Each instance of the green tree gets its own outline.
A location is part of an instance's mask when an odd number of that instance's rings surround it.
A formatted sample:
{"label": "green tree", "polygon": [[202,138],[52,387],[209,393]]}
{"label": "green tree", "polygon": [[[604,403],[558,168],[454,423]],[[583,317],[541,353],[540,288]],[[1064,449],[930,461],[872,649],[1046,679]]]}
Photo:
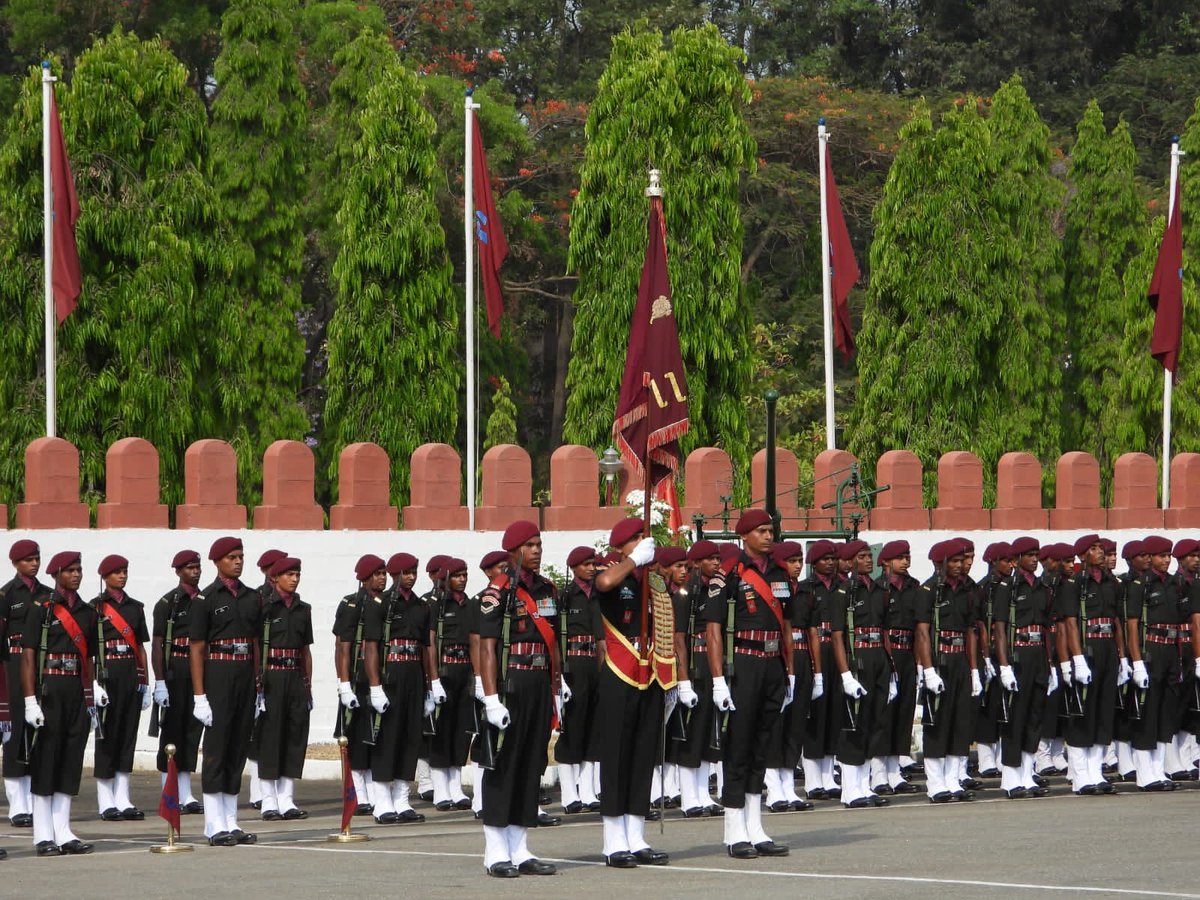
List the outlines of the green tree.
{"label": "green tree", "polygon": [[375,73],[375,82],[356,121],[360,133],[337,221],[342,244],[333,268],[337,305],[328,329],[329,364],[322,454],[331,479],[336,478],[337,454],[344,445],[357,441],[375,441],[392,456],[392,498],[401,506],[408,495],[409,456],[420,443],[454,440],[461,362],[454,351],[458,326],[458,315],[444,233],[438,220],[436,194],[447,189],[433,149],[434,121],[421,104],[421,86],[394,58]]}
{"label": "green tree", "polygon": [[501,444],[512,444],[517,442],[517,408],[512,399],[512,390],[506,378],[496,378],[496,388],[492,398],[492,410],[487,419],[483,446],[485,450]]}
{"label": "green tree", "polygon": [[741,174],[755,165],[754,148],[742,114],[750,92],[737,67],[742,53],[728,46],[712,25],[692,31],[681,29],[673,33],[671,49],[664,49],[659,32],[623,33],[614,40],[613,53],[587,121],[588,146],[580,174],[580,191],[572,210],[570,268],[579,273],[564,438],[600,449],[609,442],[646,238],[646,170],[651,164],[662,171],[670,276],[684,362],[687,367],[691,426],[684,448],[720,443],[732,455],[736,471],[748,471],[750,442],[744,398],[751,376],[749,318],[741,276],[742,228],[737,199]]}
{"label": "green tree", "polygon": [[264,450],[277,439],[301,439],[310,427],[299,397],[305,346],[297,326],[301,308],[300,278],[304,241],[300,199],[304,190],[307,109],[296,65],[297,43],[293,28],[297,8],[294,0],[233,0],[222,20],[223,47],[214,67],[218,90],[212,104],[211,153],[214,185],[225,215],[249,253],[229,286],[235,301],[234,329],[221,341],[221,363],[235,387],[224,396],[225,420],[232,423],[230,438],[238,452],[240,482],[249,502],[255,498],[247,489],[260,467]]}

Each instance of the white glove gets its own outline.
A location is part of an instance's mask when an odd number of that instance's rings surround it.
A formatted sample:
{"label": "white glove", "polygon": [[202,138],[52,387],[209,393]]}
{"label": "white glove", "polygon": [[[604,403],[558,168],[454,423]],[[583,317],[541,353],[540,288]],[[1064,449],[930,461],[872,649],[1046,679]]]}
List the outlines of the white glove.
{"label": "white glove", "polygon": [[475,699],[482,702],[485,696],[484,691],[483,682],[481,676],[476,675],[474,678],[474,693]]}
{"label": "white glove", "polygon": [[693,708],[697,705],[699,698],[690,680],[678,681],[678,692],[679,700],[686,708]]}
{"label": "white glove", "polygon": [[1072,658],[1072,662],[1074,667],[1074,675],[1076,682],[1082,685],[1087,685],[1091,683],[1092,679],[1092,674],[1085,657],[1081,655],[1077,655]]}
{"label": "white glove", "polygon": [[983,688],[979,670],[977,669],[971,669],[971,697],[978,697],[983,693]]}
{"label": "white glove", "polygon": [[436,709],[438,704],[432,691],[427,691],[425,695],[423,710],[423,716],[428,717],[432,715]]}
{"label": "white glove", "polygon": [[153,702],[164,708],[169,707],[169,695],[167,685],[165,681],[158,681],[155,685],[153,695]]}
{"label": "white glove", "polygon": [[370,686],[369,692],[370,702],[375,711],[381,714],[386,712],[390,705],[384,689],[382,685]]}
{"label": "white glove", "polygon": [[[1129,681],[1132,674],[1132,668],[1127,658],[1122,658],[1119,665],[1117,679],[1117,684],[1120,688]],[[1200,677],[1200,659],[1197,659],[1197,669],[1198,677]]]}
{"label": "white glove", "polygon": [[889,680],[887,703],[889,704],[898,698],[898,677],[893,674]]}
{"label": "white glove", "polygon": [[1132,663],[1133,680],[1137,688],[1142,689],[1148,688],[1150,679],[1144,661],[1138,660]]}
{"label": "white glove", "polygon": [[1068,685],[1072,684],[1072,675],[1070,662],[1062,662],[1059,667],[1062,674],[1062,678],[1061,681],[1063,685]]}
{"label": "white glove", "polygon": [[484,696],[483,701],[486,720],[493,726],[501,730],[506,729],[510,723],[509,711],[500,701],[496,694]]}
{"label": "white glove", "polygon": [[924,687],[936,695],[940,694],[944,691],[945,685],[935,669],[930,668],[923,669]]}
{"label": "white glove", "polygon": [[99,709],[94,706],[88,707],[88,713],[90,721],[90,729],[94,731],[100,727],[100,720]]}
{"label": "white glove", "polygon": [[339,700],[343,707],[350,709],[357,709],[360,704],[350,682],[338,682],[338,692]]}
{"label": "white glove", "polygon": [[194,702],[193,715],[194,718],[206,726],[211,726],[213,722],[213,713],[206,694],[194,695],[193,702]]}
{"label": "white glove", "polygon": [[852,698],[860,698],[866,695],[866,691],[863,687],[854,677],[849,671],[841,673],[842,686],[844,694]]}
{"label": "white glove", "polygon": [[1049,677],[1047,691],[1047,695],[1054,693],[1059,687],[1059,681],[1058,670],[1052,666],[1049,668]]}
{"label": "white glove", "polygon": [[636,566],[644,566],[650,563],[654,558],[656,546],[653,538],[647,536],[639,542],[629,556]]}
{"label": "white glove", "polygon": [[1018,685],[1017,679],[1011,665],[1002,665],[999,671],[1001,682],[1004,688],[1009,691],[1018,691]]}
{"label": "white glove", "polygon": [[11,728],[0,733],[0,745],[7,744],[11,737]]}
{"label": "white glove", "polygon": [[[1200,679],[1200,656],[1195,661],[1195,674],[1198,679]],[[1128,666],[1127,662],[1123,660],[1123,663]]]}
{"label": "white glove", "polygon": [[573,694],[568,684],[565,680],[565,677],[560,676],[560,695],[562,703],[565,704],[569,702],[572,698]]}
{"label": "white glove", "polygon": [[713,701],[718,710],[725,711],[735,710],[729,687],[724,676],[718,676],[713,679]]}
{"label": "white glove", "polygon": [[986,657],[983,662],[986,681],[989,684],[996,677],[997,671],[991,659]]}
{"label": "white glove", "polygon": [[25,722],[34,728],[39,728],[43,726],[45,721],[43,712],[40,705],[35,697],[30,696],[25,698]]}
{"label": "white glove", "polygon": [[443,686],[440,678],[431,681],[430,688],[430,693],[436,705],[440,705],[448,699],[447,693]]}
{"label": "white glove", "polygon": [[824,693],[823,673],[816,673],[814,676],[810,699],[815,700],[821,698]]}
{"label": "white glove", "polygon": [[793,702],[795,691],[795,675],[788,675],[787,687],[786,687],[784,700],[781,706],[781,711]]}
{"label": "white glove", "polygon": [[106,707],[109,702],[109,698],[104,688],[100,685],[98,681],[93,681],[93,692],[94,702],[97,707]]}
{"label": "white glove", "polygon": [[139,685],[138,691],[141,696],[141,709],[144,711],[148,709],[152,702],[152,696],[147,686],[145,685]]}
{"label": "white glove", "polygon": [[265,694],[262,690],[256,693],[254,717],[257,718],[266,712],[267,704],[266,706]]}

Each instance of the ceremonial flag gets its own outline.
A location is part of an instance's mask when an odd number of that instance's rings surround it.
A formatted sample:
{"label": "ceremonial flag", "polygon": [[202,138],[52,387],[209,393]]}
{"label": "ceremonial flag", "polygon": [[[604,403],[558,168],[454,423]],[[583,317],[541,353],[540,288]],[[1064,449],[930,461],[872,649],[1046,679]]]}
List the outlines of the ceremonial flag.
{"label": "ceremonial flag", "polygon": [[353,781],[348,755],[347,745],[343,743],[340,748],[343,776],[343,807],[341,825],[341,831],[346,832],[349,828],[358,804],[356,792]]}
{"label": "ceremonial flag", "polygon": [[180,834],[180,808],[178,778],[178,769],[173,755],[168,755],[168,768],[162,791],[158,812],[159,816],[165,820],[177,836]]}
{"label": "ceremonial flag", "polygon": [[485,297],[489,328],[496,338],[500,338],[503,301],[499,270],[508,253],[508,244],[496,209],[488,171],[484,147],[476,116],[471,114],[472,144],[473,189],[475,209],[474,227],[479,256],[481,274]]}
{"label": "ceremonial flag", "polygon": [[1177,179],[1170,218],[1161,243],[1148,294],[1150,304],[1156,313],[1151,343],[1151,354],[1174,378],[1181,340],[1183,321],[1182,277],[1183,273],[1180,190]]}
{"label": "ceremonial flag", "polygon": [[613,430],[614,439],[624,459],[634,471],[635,480],[646,480],[645,466],[649,466],[649,487],[654,490],[663,479],[672,477],[678,466],[680,454],[678,440],[688,429],[687,387],[669,281],[661,197],[651,195],[648,230],[648,243],[633,316],[625,366]]}
{"label": "ceremonial flag", "polygon": [[853,285],[857,282],[861,274],[855,258],[834,178],[829,153],[825,153],[826,204],[825,214],[828,225],[829,240],[827,263],[830,267],[834,317],[835,344],[849,362],[855,354],[855,344],[847,298]]}
{"label": "ceremonial flag", "polygon": [[53,220],[52,237],[52,282],[56,319],[60,325],[76,307],[76,301],[81,291],[81,273],[75,236],[75,227],[80,211],[55,99],[51,91],[50,104],[50,160]]}

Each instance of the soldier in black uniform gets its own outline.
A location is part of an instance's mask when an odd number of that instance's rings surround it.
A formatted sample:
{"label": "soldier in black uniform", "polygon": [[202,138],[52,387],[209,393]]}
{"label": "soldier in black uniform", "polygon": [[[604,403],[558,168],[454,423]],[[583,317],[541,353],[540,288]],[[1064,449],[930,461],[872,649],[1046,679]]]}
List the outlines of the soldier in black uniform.
{"label": "soldier in black uniform", "polygon": [[723,590],[710,589],[706,610],[708,659],[713,678],[713,701],[720,716],[729,713],[723,748],[724,785],[721,801],[725,809],[724,841],[731,857],[738,859],[788,855],[788,847],[773,841],[762,828],[762,792],[765,780],[767,743],[781,713],[794,697],[792,626],[792,592],[786,571],[776,565],[771,557],[774,531],[769,513],[755,508],[742,514],[734,528],[744,541],[741,557],[728,574]]}
{"label": "soldier in black uniform", "polygon": [[593,548],[580,546],[573,549],[566,559],[573,578],[559,599],[557,630],[560,657],[563,662],[563,676],[571,700],[563,703],[563,722],[554,752],[558,771],[562,803],[565,813],[576,814],[599,805],[593,787],[593,776],[590,770],[583,776],[584,762],[599,760],[601,728],[597,727],[596,715],[600,669],[595,635],[600,627],[598,608],[591,602],[596,554]]}
{"label": "soldier in black uniform", "polygon": [[160,728],[157,767],[164,783],[169,762],[165,749],[168,744],[174,744],[182,813],[200,813],[201,808],[192,791],[192,774],[196,771],[203,726],[192,714],[193,693],[189,657],[189,646],[192,602],[199,593],[201,563],[199,553],[193,550],[182,550],[175,554],[171,564],[179,580],[178,586],[159,599],[154,608],[151,644],[151,662],[155,676],[154,701],[159,707]]}
{"label": "soldier in black uniform", "polygon": [[[258,751],[259,729],[255,727],[251,740],[247,758],[246,770],[249,777],[249,790],[248,795],[249,805],[255,809],[262,809],[263,793],[258,767]],[[262,575],[263,581],[257,589],[264,604],[274,589],[273,580],[269,573],[274,564],[288,555],[284,551],[277,549],[269,549],[261,554],[256,564]],[[256,722],[260,711],[256,708]],[[255,703],[260,703],[261,698]]]}
{"label": "soldier in black uniform", "polygon": [[1178,731],[1173,740],[1165,744],[1164,769],[1172,781],[1189,781],[1197,777],[1192,734],[1197,727],[1200,716],[1194,708],[1198,694],[1193,677],[1195,670],[1195,656],[1193,646],[1196,639],[1192,632],[1192,618],[1200,607],[1200,542],[1186,537],[1177,542],[1172,552],[1178,563],[1174,577],[1185,606],[1178,641],[1181,677],[1181,701]]}
{"label": "soldier in black uniform", "polygon": [[961,539],[951,539],[935,543],[928,553],[937,571],[922,586],[916,605],[916,652],[918,664],[924,667],[923,688],[937,697],[934,723],[923,722],[923,742],[928,795],[932,803],[972,800],[974,795],[960,786],[966,775],[966,760],[972,737],[972,702],[982,691],[976,665],[976,640],[973,584],[963,576],[964,554]]}
{"label": "soldier in black uniform", "polygon": [[529,521],[517,521],[505,530],[501,546],[509,553],[509,571],[492,582],[480,596],[478,621],[480,676],[484,693],[483,708],[489,725],[503,732],[495,768],[484,771],[482,817],[485,837],[484,866],[490,876],[509,878],[523,874],[551,875],[557,872],[555,865],[537,859],[527,848],[527,829],[537,825],[541,775],[548,761],[547,749],[557,686],[553,681],[559,665],[551,621],[556,612],[554,585],[539,574],[542,546],[539,528]]}
{"label": "soldier in black uniform", "polygon": [[998,584],[992,599],[992,643],[999,666],[1000,688],[1006,693],[999,699],[1007,705],[1007,722],[1000,724],[1001,791],[1009,799],[1044,796],[1048,791],[1034,780],[1034,758],[1041,736],[1041,724],[1046,708],[1050,669],[1048,642],[1052,595],[1047,585],[1036,576],[1039,544],[1033,537],[1019,537],[1008,547],[1017,566],[1012,575]]}
{"label": "soldier in black uniform", "polygon": [[75,551],[61,551],[50,560],[45,572],[55,579],[55,591],[43,599],[33,599],[23,624],[21,683],[26,724],[35,730],[28,758],[32,793],[33,839],[38,856],[90,853],[94,847],[79,840],[70,827],[70,805],[80,786],[84,753],[90,725],[97,718],[96,709],[109,703],[104,688],[94,680],[97,631],[95,610],[79,598],[78,588],[82,578],[81,555]]}
{"label": "soldier in black uniform", "polygon": [[430,625],[429,608],[412,590],[417,577],[418,559],[408,554],[396,554],[388,568],[394,582],[380,604],[368,603],[364,612],[363,645],[368,674],[378,663],[380,684],[370,687],[371,703],[378,714],[374,748],[371,755],[373,781],[372,794],[376,821],[382,824],[414,823],[424,821],[424,816],[413,809],[410,800],[411,782],[416,774],[417,760],[424,745],[424,719],[433,712],[433,701],[425,685],[437,677],[429,638]]}
{"label": "soldier in black uniform", "polygon": [[918,792],[919,788],[904,779],[900,759],[910,754],[918,684],[920,679],[914,653],[915,605],[921,584],[909,574],[911,551],[908,541],[896,540],[887,543],[880,549],[879,564],[883,571],[875,583],[876,588],[884,591],[886,596],[885,645],[895,672],[897,691],[896,700],[886,706],[878,744],[870,748],[872,758],[871,789],[879,794],[905,794]]}
{"label": "soldier in black uniform", "polygon": [[32,827],[32,804],[28,766],[24,759],[25,733],[26,725],[21,706],[21,643],[24,621],[34,600],[49,596],[52,590],[37,580],[40,564],[40,550],[36,542],[22,538],[10,547],[10,559],[16,571],[15,577],[0,589],[0,660],[4,664],[0,675],[6,683],[0,691],[0,728],[5,728],[3,751],[3,779],[9,807],[8,814],[12,827]]}
{"label": "soldier in black uniform", "polygon": [[97,613],[97,679],[104,687],[110,702],[101,715],[102,729],[96,734],[94,771],[100,815],[104,821],[143,820],[145,814],[132,803],[129,786],[140,715],[151,703],[144,646],[149,637],[144,605],[124,592],[128,577],[128,559],[118,555],[109,555],[102,560],[98,570],[106,589],[91,601]]}
{"label": "soldier in black uniform", "polygon": [[[1039,749],[1034,759],[1038,777],[1067,773],[1067,765],[1063,737],[1066,714],[1065,697],[1061,683],[1057,639],[1057,601],[1064,570],[1061,545],[1052,543],[1041,546],[1038,556],[1042,567],[1041,580],[1050,592],[1051,618],[1049,638],[1050,671],[1047,692],[1047,703],[1043,717]],[[1068,546],[1067,551],[1074,549]]]}
{"label": "soldier in black uniform", "polygon": [[1141,790],[1155,792],[1175,790],[1176,785],[1165,772],[1165,745],[1176,736],[1184,702],[1180,685],[1179,625],[1189,613],[1186,596],[1180,593],[1178,581],[1168,575],[1172,546],[1168,538],[1150,535],[1142,543],[1142,549],[1149,554],[1151,563],[1149,570],[1129,584],[1126,603],[1126,637],[1132,662],[1132,679],[1136,688],[1144,693],[1141,703],[1141,718],[1134,723],[1133,746],[1138,785]]}
{"label": "soldier in black uniform", "polygon": [[442,811],[470,808],[471,802],[462,789],[462,768],[467,760],[471,734],[474,730],[474,676],[469,649],[471,617],[466,592],[467,562],[453,557],[444,565],[447,573],[445,590],[438,592],[430,606],[430,641],[437,663],[437,677],[431,684],[431,693],[438,706],[435,735],[430,738],[429,758],[436,808]]}
{"label": "soldier in black uniform", "polygon": [[312,609],[296,592],[301,576],[301,560],[283,556],[268,570],[274,587],[264,602],[261,652],[262,710],[256,723],[262,796],[262,818],[268,821],[305,819],[309,813],[297,807],[294,797],[294,782],[302,777],[309,734],[310,712],[312,705]]}
{"label": "soldier in black uniform", "polygon": [[824,676],[837,671],[833,653],[831,609],[846,602],[845,590],[838,572],[838,548],[829,540],[818,540],[808,546],[807,557],[811,572],[800,589],[809,595],[809,644],[814,670],[810,710],[806,723],[802,763],[805,776],[806,797],[810,800],[840,799],[841,789],[834,777],[836,745],[845,711],[840,691],[825,692]]}
{"label": "soldier in black uniform", "polygon": [[[1126,687],[1123,707],[1116,712],[1114,720],[1114,744],[1116,769],[1121,781],[1136,782],[1137,778],[1132,746],[1134,720],[1130,717],[1133,705],[1128,696],[1130,688]],[[1134,540],[1125,543],[1121,549],[1121,557],[1127,562],[1127,570],[1117,576],[1121,588],[1120,603],[1121,614],[1124,621],[1129,587],[1132,581],[1150,568],[1150,556],[1143,551],[1141,540]],[[1128,656],[1128,636],[1126,630],[1126,647]],[[1128,674],[1132,680],[1132,666]]]}
{"label": "soldier in black uniform", "polygon": [[976,711],[974,738],[976,744],[978,773],[980,778],[999,778],[999,747],[1001,708],[1003,700],[1003,688],[996,680],[996,652],[991,643],[995,597],[1000,585],[1011,581],[1015,564],[1010,544],[1004,542],[995,542],[984,548],[983,561],[988,564],[988,572],[977,588],[977,636],[984,691]]}
{"label": "soldier in black uniform", "polygon": [[[431,582],[430,589],[420,596],[421,603],[431,607],[441,599],[447,590],[448,566],[453,557],[443,554],[436,554],[430,558],[426,564],[425,570]],[[426,734],[419,754],[416,771],[416,779],[419,799],[432,804],[439,798],[444,801],[449,795],[448,786],[435,797],[435,790],[429,762],[430,742],[431,734]],[[444,689],[438,684],[435,705],[443,702]],[[432,642],[431,649],[437,651]]]}
{"label": "soldier in black uniform", "polygon": [[223,537],[214,542],[208,555],[217,568],[217,578],[192,601],[189,655],[193,686],[193,716],[206,726],[203,751],[202,786],[206,836],[212,846],[232,846],[257,842],[256,835],[241,829],[237,821],[237,801],[252,734],[258,682],[255,661],[261,629],[261,595],[240,581],[244,560],[243,542],[233,537]]}

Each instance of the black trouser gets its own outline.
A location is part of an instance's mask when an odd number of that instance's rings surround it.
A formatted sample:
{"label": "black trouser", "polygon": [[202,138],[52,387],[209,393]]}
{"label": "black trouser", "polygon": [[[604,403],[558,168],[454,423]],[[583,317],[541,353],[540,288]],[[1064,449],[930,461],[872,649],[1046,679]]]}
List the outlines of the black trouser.
{"label": "black trouser", "polygon": [[1155,750],[1158,743],[1171,741],[1179,729],[1181,720],[1182,699],[1179,681],[1180,659],[1176,645],[1145,642],[1143,649],[1143,659],[1146,663],[1150,681],[1142,707],[1142,719],[1134,724],[1133,747],[1137,750]]}
{"label": "black trouser", "polygon": [[98,710],[102,722],[104,738],[96,740],[94,750],[94,776],[99,779],[112,779],[116,772],[132,772],[137,730],[140,719],[142,694],[139,690],[136,662],[132,659],[107,660],[108,677],[103,686],[108,696],[108,705]]}
{"label": "black trouser", "polygon": [[730,713],[725,737],[723,763],[724,782],[721,801],[724,806],[737,809],[744,808],[746,794],[760,794],[764,787],[767,747],[771,732],[779,720],[787,685],[786,671],[783,660],[777,655],[763,657],[740,653],[735,648],[735,669],[730,686],[734,709]]}
{"label": "black trouser", "polygon": [[878,747],[872,748],[872,756],[908,756],[912,751],[912,737],[916,706],[917,689],[915,656],[911,649],[902,649],[893,647],[892,659],[897,678],[898,696],[886,709],[884,718],[883,741]]}
{"label": "black trouser", "polygon": [[[993,744],[999,741],[1002,685],[997,676],[988,684],[984,668],[981,664],[980,673],[983,683],[984,691],[982,697],[974,698],[975,716],[974,741],[984,744]],[[998,671],[998,666],[993,658],[993,664]]]}
{"label": "black trouser", "polygon": [[813,704],[811,697],[813,678],[811,657],[808,649],[797,649],[792,653],[796,678],[793,702],[785,708],[773,728],[769,739],[766,760],[767,768],[793,769],[799,764],[803,749],[809,714]]}
{"label": "black trouser", "polygon": [[1087,642],[1085,653],[1092,676],[1091,684],[1077,686],[1083,701],[1084,715],[1072,717],[1067,721],[1064,730],[1064,737],[1069,746],[1081,748],[1108,744],[1113,740],[1117,693],[1117,680],[1119,661],[1115,640],[1111,637],[1090,637]]}
{"label": "black trouser", "polygon": [[19,647],[14,651],[10,651],[10,658],[5,662],[9,699],[11,722],[11,732],[9,740],[3,744],[2,774],[4,778],[19,778],[29,775],[28,764],[21,760],[23,753],[24,733],[27,726],[24,718],[23,697],[20,677],[22,652]]}
{"label": "black trouser", "polygon": [[213,724],[206,729],[203,748],[202,789],[205,794],[223,793],[235,795],[239,793],[253,729],[256,688],[252,660],[220,660],[211,658],[205,662],[205,692],[212,710]]}
{"label": "black trouser", "polygon": [[49,673],[42,680],[40,702],[45,722],[37,731],[29,762],[32,795],[51,796],[56,793],[78,794],[81,779],[84,753],[90,728],[90,718],[85,703],[83,685],[79,676]]}
{"label": "black trouser", "polygon": [[266,708],[256,722],[258,741],[258,770],[260,779],[273,780],[283,777],[297,779],[302,777],[310,724],[309,694],[301,669],[276,670],[268,668],[263,677],[263,685]]}
{"label": "black trouser", "polygon": [[647,815],[650,803],[650,791],[655,764],[659,758],[664,702],[663,690],[656,682],[643,689],[626,684],[607,665],[599,677],[598,721],[602,730],[600,761],[600,812],[602,816]]}
{"label": "black trouser", "polygon": [[511,688],[502,699],[509,712],[510,723],[503,733],[495,768],[483,772],[482,822],[488,827],[505,827],[509,825],[532,827],[537,825],[541,776],[548,762],[548,743],[551,727],[551,687],[549,670],[515,670],[510,667],[507,680]]}
{"label": "black trouser", "polygon": [[849,702],[857,707],[854,730],[848,730],[849,722],[844,720],[845,728],[841,731],[837,754],[838,761],[846,765],[857,766],[865,764],[871,756],[881,754],[867,751],[869,746],[882,747],[886,734],[886,716],[888,691],[891,674],[891,665],[885,650],[881,647],[859,649],[851,663],[851,671],[866,691],[866,695],[857,701],[850,700],[842,690],[839,677],[834,689],[844,706]]}
{"label": "black trouser", "polygon": [[823,696],[812,702],[807,720],[802,754],[809,759],[817,759],[835,755],[845,711],[837,667],[833,655],[832,642],[821,641],[820,648],[824,687]]}
{"label": "black trouser", "polygon": [[204,727],[193,715],[193,689],[188,656],[171,657],[167,666],[168,707],[159,709],[160,722],[159,747],[156,761],[159,772],[167,772],[168,759],[165,749],[169,743],[176,746],[175,761],[179,772],[193,772],[197,769],[198,751]]}
{"label": "black trouser", "polygon": [[[424,719],[423,715],[425,677],[421,662],[414,660],[387,662],[384,687],[389,704],[387,711],[382,715],[374,749],[370,756],[373,779],[378,782],[407,781],[414,779],[418,759],[424,746]],[[368,702],[367,711],[374,714]]]}
{"label": "black trouser", "polygon": [[945,685],[943,693],[937,696],[934,725],[923,724],[923,744],[925,758],[941,758],[949,756],[967,756],[973,737],[973,708],[979,700],[971,697],[971,678],[966,653],[938,653],[935,668]]}
{"label": "black trouser", "polygon": [[474,674],[469,662],[443,664],[439,676],[448,697],[438,708],[436,722],[436,733],[429,739],[428,760],[430,767],[442,769],[463,766],[466,762],[475,723]]}
{"label": "black trouser", "polygon": [[596,726],[599,701],[600,670],[597,657],[568,656],[564,677],[571,691],[571,700],[563,706],[563,726],[555,746],[555,762],[562,764],[575,764],[599,759],[602,728]]}
{"label": "black trouser", "polygon": [[712,679],[707,676],[707,666],[704,675],[694,674],[691,679],[693,688],[698,697],[697,705],[691,709],[677,708],[676,715],[683,715],[686,734],[686,740],[671,740],[669,726],[666,753],[667,761],[685,768],[699,768],[702,763],[719,762],[723,751],[713,748],[714,724],[717,716],[722,714],[717,712],[712,701]]}
{"label": "black trouser", "polygon": [[1001,765],[1013,768],[1021,766],[1023,753],[1036,753],[1041,738],[1043,717],[1047,706],[1046,689],[1049,677],[1049,667],[1044,646],[1039,645],[1030,647],[1014,647],[1009,659],[1017,682],[1017,691],[1008,695],[1008,723],[1000,725]]}

